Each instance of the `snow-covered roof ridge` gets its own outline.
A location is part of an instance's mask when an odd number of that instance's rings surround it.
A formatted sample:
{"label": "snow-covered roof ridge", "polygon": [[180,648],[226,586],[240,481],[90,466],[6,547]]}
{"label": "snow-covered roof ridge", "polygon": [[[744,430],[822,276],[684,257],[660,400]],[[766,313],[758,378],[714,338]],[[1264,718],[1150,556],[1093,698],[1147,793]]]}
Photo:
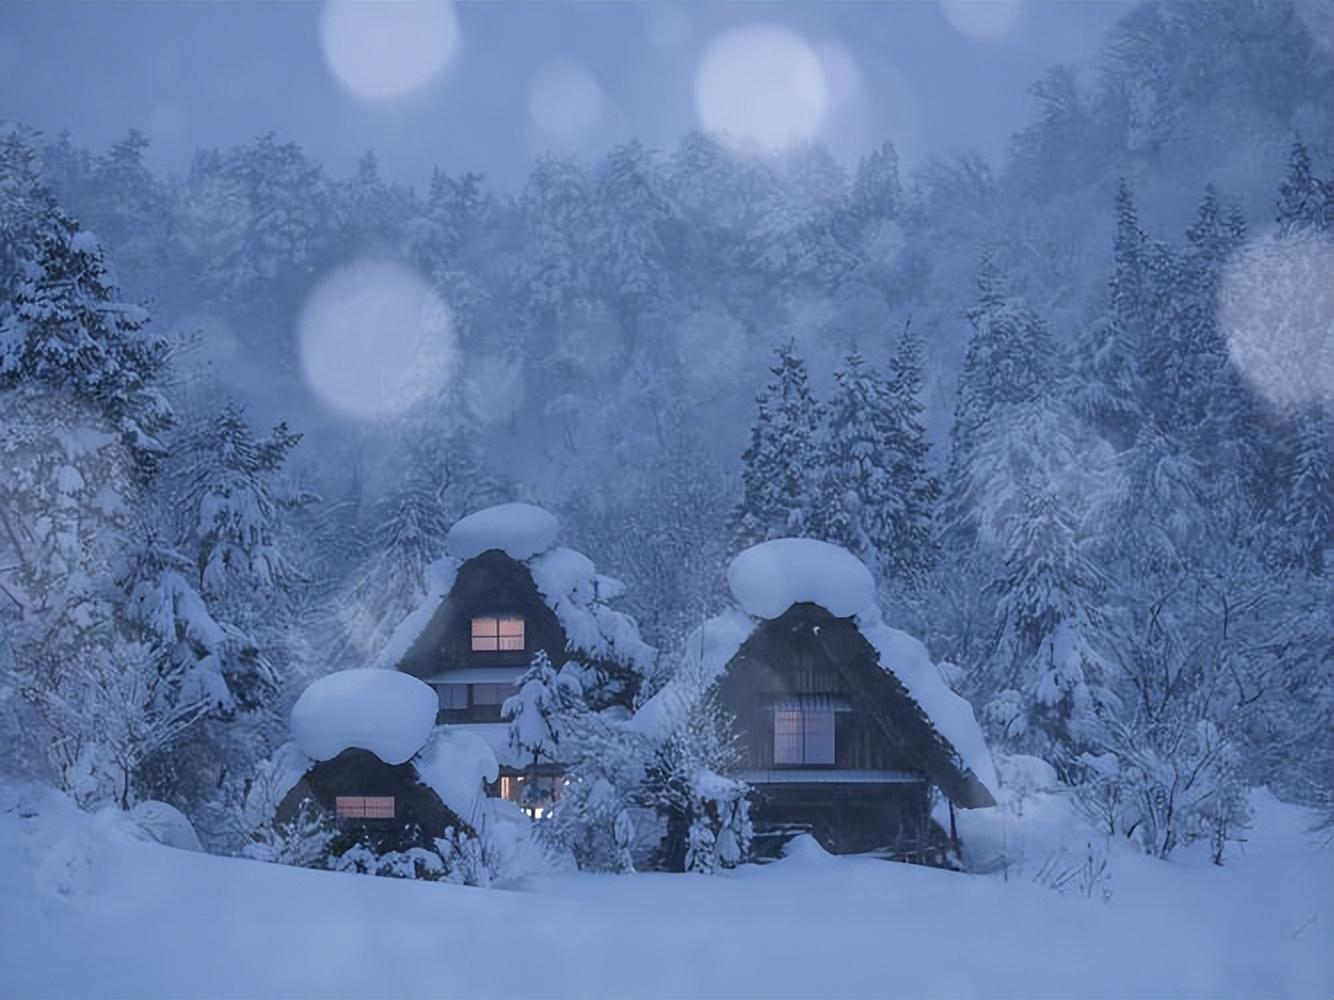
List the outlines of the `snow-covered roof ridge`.
{"label": "snow-covered roof ridge", "polygon": [[558,519],[545,509],[531,504],[514,502],[489,507],[465,516],[453,525],[446,536],[446,549],[449,555],[465,561],[491,549],[498,549],[518,561],[525,561],[545,552],[553,546],[559,529]]}
{"label": "snow-covered roof ridge", "polygon": [[291,710],[291,732],[296,746],[308,757],[317,761],[329,760],[351,747],[369,751],[391,766],[403,763],[415,755],[430,737],[438,710],[438,697],[430,686],[407,673],[370,668],[359,668],[335,672],[315,680],[303,692]]}
{"label": "snow-covered roof ridge", "polygon": [[744,550],[733,559],[727,570],[727,581],[733,597],[746,612],[760,619],[776,619],[794,604],[807,602],[819,605],[837,617],[851,617],[875,606],[875,583],[870,572],[861,560],[840,546],[809,538],[781,538],[760,543]]}

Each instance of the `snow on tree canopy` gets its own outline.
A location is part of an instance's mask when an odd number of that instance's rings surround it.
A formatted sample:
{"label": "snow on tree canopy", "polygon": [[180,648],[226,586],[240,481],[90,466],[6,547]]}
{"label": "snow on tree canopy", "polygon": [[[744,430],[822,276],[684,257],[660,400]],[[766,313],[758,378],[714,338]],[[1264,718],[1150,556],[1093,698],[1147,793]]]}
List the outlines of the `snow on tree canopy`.
{"label": "snow on tree canopy", "polygon": [[557,517],[540,507],[523,503],[508,503],[480,510],[461,519],[449,531],[446,538],[447,552],[459,560],[470,559],[488,550],[499,549],[515,560],[524,561],[547,551],[554,543],[558,528]]}
{"label": "snow on tree canopy", "polygon": [[734,558],[727,571],[728,585],[737,602],[747,613],[762,619],[776,619],[795,603],[808,602],[819,605],[837,617],[851,617],[874,605],[875,586],[870,572],[860,560],[839,546],[808,538],[783,538],[760,543],[745,550]]}
{"label": "snow on tree canopy", "polygon": [[312,682],[301,695],[291,711],[291,730],[295,743],[307,756],[318,761],[329,760],[350,747],[367,750],[392,766],[408,761],[425,743],[434,727],[439,700],[430,686],[407,674],[394,671],[363,668],[336,672]]}

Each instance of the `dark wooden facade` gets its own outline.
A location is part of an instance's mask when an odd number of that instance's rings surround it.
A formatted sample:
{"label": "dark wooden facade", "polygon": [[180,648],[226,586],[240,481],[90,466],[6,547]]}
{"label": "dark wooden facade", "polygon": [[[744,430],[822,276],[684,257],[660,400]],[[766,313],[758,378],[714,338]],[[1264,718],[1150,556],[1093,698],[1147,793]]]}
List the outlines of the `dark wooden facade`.
{"label": "dark wooden facade", "polygon": [[[461,565],[450,593],[445,597],[435,615],[397,667],[427,682],[447,679],[450,673],[481,668],[526,668],[538,650],[544,650],[557,670],[567,661],[566,637],[555,614],[542,599],[527,567],[498,550],[488,550]],[[471,624],[474,617],[515,616],[524,619],[524,648],[520,650],[473,650]],[[441,709],[439,723],[501,722],[500,703],[479,703],[471,697],[467,708]]]}
{"label": "dark wooden facade", "polygon": [[[916,860],[940,860],[950,838],[929,819],[932,788],[939,787],[953,803],[969,807],[992,805],[991,795],[969,771],[961,771],[952,750],[894,676],[880,666],[877,654],[850,619],[838,619],[818,605],[803,603],[760,625],[731,660],[715,691],[721,704],[735,717],[742,767],[755,789],[753,816],[758,830],[809,829],[827,849],[840,853],[884,849],[895,856]],[[775,711],[806,704],[834,713],[833,762],[789,764],[775,762]]]}
{"label": "dark wooden facade", "polygon": [[[472,828],[444,805],[435,791],[421,782],[411,761],[396,765],[386,764],[371,752],[354,748],[313,766],[282,800],[274,814],[278,823],[288,823],[296,819],[305,803],[330,817],[339,829],[338,840],[344,848],[356,842],[367,841],[379,852],[403,850],[416,846],[427,847],[449,827],[470,833]],[[336,801],[340,796],[393,797],[394,813],[392,818],[370,819],[337,818]]]}

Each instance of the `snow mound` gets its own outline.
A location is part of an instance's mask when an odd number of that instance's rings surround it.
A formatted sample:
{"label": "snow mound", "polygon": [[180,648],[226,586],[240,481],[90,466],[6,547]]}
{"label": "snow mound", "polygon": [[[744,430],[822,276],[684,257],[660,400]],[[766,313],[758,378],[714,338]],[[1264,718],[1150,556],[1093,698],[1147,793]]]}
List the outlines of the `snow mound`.
{"label": "snow mound", "polygon": [[549,550],[554,543],[558,528],[557,517],[540,507],[522,503],[509,503],[484,509],[462,518],[449,531],[446,538],[447,551],[457,559],[466,560],[492,549],[499,549],[515,560],[524,561]]}
{"label": "snow mound", "polygon": [[438,708],[438,697],[430,686],[408,674],[395,671],[363,668],[338,671],[312,682],[301,695],[291,711],[291,729],[294,741],[303,753],[317,761],[329,760],[350,747],[368,750],[390,766],[406,762],[424,745],[434,726]]}
{"label": "snow mound", "polygon": [[202,851],[202,846],[189,819],[176,808],[165,802],[149,800],[136,804],[130,811],[130,817],[144,833],[160,844],[185,850]]}
{"label": "snow mound", "polygon": [[742,608],[756,618],[776,619],[795,603],[808,602],[819,605],[837,617],[851,617],[874,605],[875,587],[871,574],[862,562],[842,547],[808,538],[783,538],[760,543],[738,554],[728,568],[727,579],[732,594]]}
{"label": "snow mound", "polygon": [[810,834],[800,834],[783,846],[781,855],[786,859],[803,864],[817,864],[828,863],[835,860],[835,856],[831,854],[823,848],[815,837]]}
{"label": "snow mound", "polygon": [[463,729],[441,726],[436,729],[429,742],[414,762],[414,767],[421,781],[435,791],[445,805],[459,817],[475,827],[479,826],[479,817],[487,802],[483,783],[496,781],[500,768],[492,748],[480,737]]}

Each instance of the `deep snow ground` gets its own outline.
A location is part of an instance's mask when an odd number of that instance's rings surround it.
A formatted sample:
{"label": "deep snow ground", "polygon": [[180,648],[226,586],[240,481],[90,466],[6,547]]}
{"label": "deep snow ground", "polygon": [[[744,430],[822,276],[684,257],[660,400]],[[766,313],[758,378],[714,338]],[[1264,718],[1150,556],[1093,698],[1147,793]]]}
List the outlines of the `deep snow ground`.
{"label": "deep snow ground", "polygon": [[1026,861],[1005,875],[971,876],[805,850],[771,866],[743,868],[726,877],[553,875],[534,877],[509,890],[489,890],[310,871],[187,852],[135,839],[119,817],[84,815],[52,792],[0,787],[0,996],[224,997],[375,996],[805,996],[1328,997],[1334,994],[1334,849],[1305,833],[1305,815],[1259,794],[1256,823],[1244,850],[1219,869],[1191,849],[1166,864],[1114,847],[1109,861],[1111,901],[1054,891],[1033,881],[1055,811],[1030,808],[1024,821],[1008,820],[1010,838],[1026,838]]}

